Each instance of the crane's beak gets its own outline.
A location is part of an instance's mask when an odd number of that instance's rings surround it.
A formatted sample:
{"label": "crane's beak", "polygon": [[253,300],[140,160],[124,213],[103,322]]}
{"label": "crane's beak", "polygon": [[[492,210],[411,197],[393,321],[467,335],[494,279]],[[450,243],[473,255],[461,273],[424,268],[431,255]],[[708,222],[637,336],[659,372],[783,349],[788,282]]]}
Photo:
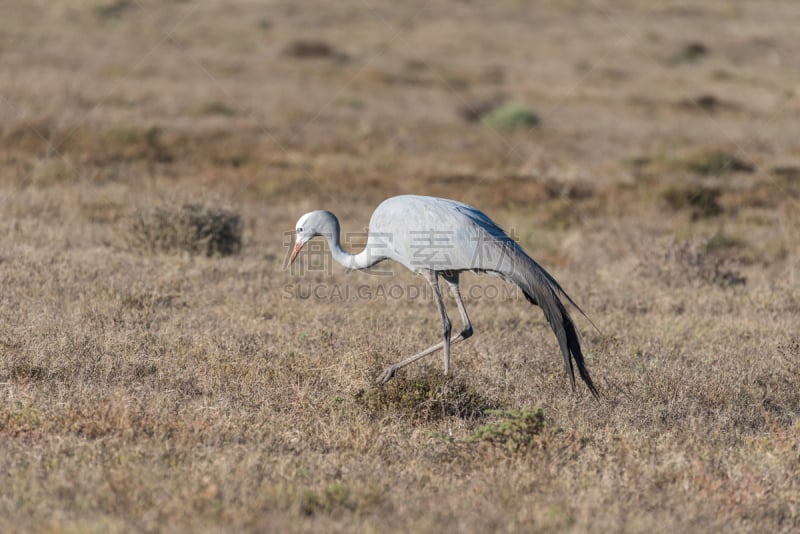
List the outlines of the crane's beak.
{"label": "crane's beak", "polygon": [[298,239],[291,253],[287,267],[292,265],[292,264],[303,247],[306,242],[299,238]]}

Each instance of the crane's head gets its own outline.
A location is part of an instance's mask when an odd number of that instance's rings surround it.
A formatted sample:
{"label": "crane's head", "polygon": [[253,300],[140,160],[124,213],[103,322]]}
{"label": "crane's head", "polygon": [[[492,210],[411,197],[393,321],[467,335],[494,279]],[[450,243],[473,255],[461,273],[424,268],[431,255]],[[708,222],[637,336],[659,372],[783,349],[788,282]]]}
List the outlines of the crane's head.
{"label": "crane's head", "polygon": [[295,245],[291,253],[289,260],[288,265],[291,266],[304,245],[315,236],[325,236],[331,238],[338,235],[339,231],[339,225],[335,215],[328,211],[320,210],[307,213],[300,218],[296,225],[296,238]]}

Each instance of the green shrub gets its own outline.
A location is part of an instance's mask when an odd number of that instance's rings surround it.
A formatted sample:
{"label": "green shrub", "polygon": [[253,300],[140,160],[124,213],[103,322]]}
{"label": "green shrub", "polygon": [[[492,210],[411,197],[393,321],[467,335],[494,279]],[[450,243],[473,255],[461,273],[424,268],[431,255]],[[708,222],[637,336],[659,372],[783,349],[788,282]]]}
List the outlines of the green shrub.
{"label": "green shrub", "polygon": [[504,448],[512,452],[526,451],[539,446],[539,437],[547,425],[544,415],[543,410],[540,408],[535,410],[526,409],[510,410],[489,410],[485,413],[500,418],[495,422],[481,427],[476,430],[470,441],[477,442],[487,442]]}
{"label": "green shrub", "polygon": [[96,16],[101,19],[108,19],[115,20],[121,18],[124,12],[135,6],[131,0],[115,0],[110,2],[94,6],[93,11]]}
{"label": "green shrub", "polygon": [[481,117],[481,122],[485,125],[502,130],[513,130],[523,128],[528,129],[540,126],[540,118],[536,113],[520,106],[514,105],[503,105],[492,110]]}
{"label": "green shrub", "polygon": [[201,116],[220,115],[229,117],[237,114],[237,110],[222,101],[212,101],[206,102],[196,108],[196,114]]}

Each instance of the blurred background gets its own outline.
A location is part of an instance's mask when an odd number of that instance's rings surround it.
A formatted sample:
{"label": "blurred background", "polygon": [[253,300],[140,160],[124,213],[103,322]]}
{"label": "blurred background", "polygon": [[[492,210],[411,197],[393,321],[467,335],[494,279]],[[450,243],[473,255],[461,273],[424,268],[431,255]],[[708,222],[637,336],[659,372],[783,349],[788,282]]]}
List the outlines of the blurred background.
{"label": "blurred background", "polygon": [[791,33],[797,8],[793,2],[662,2],[419,2],[250,2],[111,0],[8,3],[3,8],[0,95],[5,177],[27,185],[80,180],[96,184],[153,184],[161,180],[183,180],[228,192],[244,202],[352,200],[355,194],[369,204],[400,191],[444,195],[480,204],[519,205],[547,212],[541,222],[567,226],[573,216],[552,207],[568,199],[580,214],[624,208],[608,199],[626,191],[649,206],[705,214],[780,205],[797,198],[799,53]]}

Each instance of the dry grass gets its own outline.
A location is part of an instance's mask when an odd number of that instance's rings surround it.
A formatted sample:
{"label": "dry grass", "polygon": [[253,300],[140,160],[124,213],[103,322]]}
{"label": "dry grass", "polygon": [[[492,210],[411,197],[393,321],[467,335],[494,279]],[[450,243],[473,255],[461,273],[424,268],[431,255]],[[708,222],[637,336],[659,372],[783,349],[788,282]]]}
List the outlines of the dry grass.
{"label": "dry grass", "polygon": [[[0,6],[1,66],[9,75],[0,80],[0,451],[0,531],[752,531],[791,532],[800,528],[800,297],[798,271],[800,243],[796,73],[800,67],[793,2],[714,2],[626,2],[605,6],[547,2],[365,4],[353,1],[299,8],[292,3],[71,1]],[[454,377],[441,376],[438,357],[403,370],[382,390],[373,382],[384,366],[436,341],[440,325],[428,298],[392,298],[389,290],[420,291],[424,282],[396,267],[391,279],[322,266],[299,275],[283,269],[294,222],[303,212],[323,207],[338,212],[345,230],[360,232],[380,199],[406,192],[452,196],[478,205],[504,226],[563,283],[603,332],[582,323],[588,365],[604,399],[570,391],[553,337],[539,311],[492,279],[465,276],[464,289],[476,335],[453,348]],[[538,128],[499,131],[475,120],[501,100],[528,104],[542,119]],[[724,154],[690,166],[686,155],[720,153]],[[710,95],[730,105],[709,107],[693,95]]]}

